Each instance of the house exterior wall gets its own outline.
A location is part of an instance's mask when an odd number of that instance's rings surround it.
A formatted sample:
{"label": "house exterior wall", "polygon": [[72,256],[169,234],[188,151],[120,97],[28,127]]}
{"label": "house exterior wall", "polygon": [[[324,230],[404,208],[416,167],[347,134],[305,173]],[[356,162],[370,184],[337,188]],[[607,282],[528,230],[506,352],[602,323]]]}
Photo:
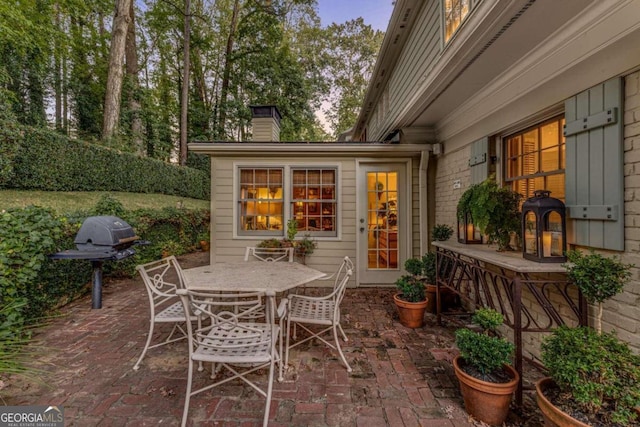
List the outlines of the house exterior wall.
{"label": "house exterior wall", "polygon": [[394,69],[388,84],[388,106],[385,105],[385,97],[381,97],[376,109],[383,112],[379,114],[374,113],[368,127],[368,140],[378,140],[385,137],[381,130],[385,126],[397,119],[403,108],[405,100],[411,96],[415,88],[420,82],[423,75],[415,71],[428,68],[428,64],[432,64],[441,52],[441,34],[440,3],[436,1],[426,1],[419,13],[417,20],[420,24],[410,35],[406,47],[402,52],[398,61],[402,66]]}
{"label": "house exterior wall", "polygon": [[[633,264],[631,281],[625,286],[624,291],[604,304],[603,327],[604,331],[615,331],[620,338],[629,343],[635,353],[640,353],[640,306],[638,302],[640,298],[640,215],[640,71],[636,71],[624,76],[624,135],[625,215],[625,252],[598,251],[606,255],[620,257],[622,262]],[[445,223],[455,228],[456,206],[461,194],[470,186],[470,170],[468,163],[472,140],[467,145],[463,145],[438,157],[436,177],[436,190],[432,200],[435,207],[436,223]],[[539,357],[539,351],[542,334],[529,334],[525,333],[523,337],[525,346],[525,354],[535,359]],[[523,296],[523,305],[534,312],[534,316],[543,317],[541,313],[535,313],[536,306],[531,295],[525,292]],[[561,304],[560,298],[552,299],[568,319],[569,308]],[[590,307],[589,314],[591,325],[595,314],[595,307]],[[460,180],[461,188],[453,189],[453,180]],[[501,128],[509,123],[500,123]],[[535,115],[536,111],[531,111],[530,115]],[[590,248],[580,248],[586,251]]]}
{"label": "house exterior wall", "polygon": [[[270,237],[282,238],[278,236],[239,236],[234,232],[235,224],[234,219],[237,214],[234,208],[234,176],[238,166],[331,166],[338,167],[338,198],[339,224],[337,237],[312,237],[317,243],[317,247],[312,255],[308,256],[305,261],[307,265],[327,273],[332,273],[346,255],[356,260],[357,242],[359,225],[356,209],[357,194],[356,187],[356,158],[345,158],[315,159],[311,161],[307,158],[295,158],[280,160],[251,157],[231,157],[217,158],[213,157],[212,166],[211,213],[212,211],[210,262],[236,261],[243,256],[247,246],[253,246]],[[420,256],[419,209],[419,189],[418,185],[419,161],[412,161],[410,175],[412,181],[409,208],[411,212],[411,252],[409,256]],[[311,285],[328,286],[326,282],[317,282]],[[357,279],[349,285],[354,286],[358,279]]]}

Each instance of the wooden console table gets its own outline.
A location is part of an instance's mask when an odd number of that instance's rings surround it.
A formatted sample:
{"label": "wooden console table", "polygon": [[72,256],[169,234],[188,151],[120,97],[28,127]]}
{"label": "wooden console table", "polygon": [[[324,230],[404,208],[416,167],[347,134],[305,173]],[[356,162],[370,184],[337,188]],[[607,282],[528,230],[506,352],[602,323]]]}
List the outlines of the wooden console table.
{"label": "wooden console table", "polygon": [[[436,248],[436,302],[438,323],[442,321],[440,287],[445,287],[455,292],[474,309],[484,307],[492,308],[503,314],[506,326],[513,329],[513,341],[515,345],[515,354],[514,367],[520,375],[520,380],[516,394],[516,404],[522,406],[523,378],[523,341],[522,334],[528,332],[548,332],[570,320],[577,325],[588,325],[587,301],[573,284],[567,281],[565,268],[559,263],[539,263],[523,259],[521,252],[497,252],[495,247],[484,245],[466,245],[450,241],[432,243]],[[563,318],[557,307],[558,303],[552,301],[560,301],[571,309],[562,312],[574,318]],[[524,289],[531,295],[527,305],[523,304],[522,298]]]}

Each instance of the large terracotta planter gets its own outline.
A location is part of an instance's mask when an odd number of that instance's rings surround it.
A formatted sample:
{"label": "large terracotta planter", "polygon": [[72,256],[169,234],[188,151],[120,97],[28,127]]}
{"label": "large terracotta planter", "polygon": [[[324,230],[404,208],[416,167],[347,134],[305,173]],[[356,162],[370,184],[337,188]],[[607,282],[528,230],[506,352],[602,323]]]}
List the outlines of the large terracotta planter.
{"label": "large terracotta planter", "polygon": [[459,364],[462,359],[460,356],[456,356],[453,361],[454,370],[460,384],[460,388],[464,401],[466,411],[476,419],[490,425],[500,426],[505,421],[509,413],[509,408],[512,398],[514,392],[517,388],[519,380],[519,375],[512,366],[504,365],[504,369],[512,379],[507,383],[493,383],[484,381],[469,375],[462,371]]}
{"label": "large terracotta planter", "polygon": [[410,328],[418,328],[423,326],[424,313],[428,302],[427,300],[415,303],[405,301],[397,297],[401,294],[396,294],[393,298],[398,309],[399,317],[401,324]]}
{"label": "large terracotta planter", "polygon": [[544,377],[536,383],[536,398],[538,406],[542,413],[545,427],[566,427],[570,426],[585,427],[589,426],[575,419],[555,406],[548,400],[544,394],[545,390],[555,385],[554,381],[549,377]]}

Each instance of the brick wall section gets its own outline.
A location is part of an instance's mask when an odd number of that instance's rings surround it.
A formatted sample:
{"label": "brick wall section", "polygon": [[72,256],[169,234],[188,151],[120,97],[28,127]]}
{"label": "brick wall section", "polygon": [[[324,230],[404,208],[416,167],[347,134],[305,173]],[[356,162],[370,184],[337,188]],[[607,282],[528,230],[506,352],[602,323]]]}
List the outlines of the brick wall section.
{"label": "brick wall section", "polygon": [[[603,330],[608,331],[615,330],[619,337],[630,344],[635,353],[640,354],[640,138],[640,70],[625,77],[624,131],[625,215],[625,253],[609,253],[608,255],[620,256],[622,261],[637,266],[632,269],[632,279],[623,292],[605,303],[603,321]],[[453,152],[443,154],[438,158],[436,175],[435,222],[448,224],[456,228],[456,205],[461,194],[469,187],[470,175],[468,164],[470,145]],[[525,355],[535,358],[539,357],[539,347],[542,334],[527,334],[523,335]],[[523,297],[523,304],[531,309],[534,305],[525,293]],[[461,180],[461,189],[453,189],[454,180]],[[561,313],[568,313],[566,307],[558,307]],[[591,306],[590,314],[592,323],[595,310]]]}
{"label": "brick wall section", "polygon": [[606,303],[603,319],[603,330],[616,330],[620,338],[630,343],[636,353],[640,353],[640,329],[638,325],[640,321],[640,229],[640,70],[625,77],[624,131],[625,215],[625,252],[621,257],[623,262],[635,264],[636,268],[632,268],[632,279],[623,292]]}
{"label": "brick wall section", "polygon": [[[470,154],[470,146],[466,146],[452,153],[446,153],[438,158],[436,174],[435,195],[435,224],[448,224],[456,231],[456,209],[457,203],[462,194],[470,186],[470,170],[468,165]],[[461,188],[455,190],[453,187],[455,180],[460,180]],[[456,238],[455,232],[452,238]]]}

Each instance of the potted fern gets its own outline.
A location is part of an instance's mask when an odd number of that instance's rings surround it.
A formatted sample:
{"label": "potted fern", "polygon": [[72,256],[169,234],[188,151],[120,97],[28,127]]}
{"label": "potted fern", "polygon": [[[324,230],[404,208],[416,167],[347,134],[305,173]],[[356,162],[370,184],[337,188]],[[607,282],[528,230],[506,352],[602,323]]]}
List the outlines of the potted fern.
{"label": "potted fern", "polygon": [[568,279],[578,287],[589,303],[597,304],[596,325],[595,330],[585,326],[576,328],[560,327],[544,340],[541,349],[543,363],[549,372],[549,376],[540,380],[536,385],[537,402],[543,414],[546,426],[631,425],[639,419],[638,412],[640,405],[640,357],[632,354],[628,344],[618,339],[614,333],[602,333],[602,308],[604,301],[621,292],[629,278],[632,265],[623,263],[615,257],[608,258],[593,252],[586,254],[576,251],[568,251],[567,256],[569,262],[566,266]]}
{"label": "potted fern", "polygon": [[468,328],[458,329],[455,334],[455,341],[460,353],[453,361],[454,371],[459,381],[466,411],[476,419],[490,425],[502,425],[508,416],[510,403],[519,381],[519,373],[510,365],[514,351],[514,345],[505,339],[498,336],[496,330],[503,322],[503,316],[498,312],[489,308],[481,308],[476,311],[472,318],[472,322],[479,327],[481,331],[475,331]]}
{"label": "potted fern", "polygon": [[473,220],[473,224],[486,237],[489,244],[496,243],[499,251],[514,250],[510,245],[513,235],[519,236],[521,232],[521,215],[519,210],[521,195],[507,187],[499,187],[493,176],[480,183],[470,186],[462,195],[457,205],[457,215],[460,220],[468,213]]}

